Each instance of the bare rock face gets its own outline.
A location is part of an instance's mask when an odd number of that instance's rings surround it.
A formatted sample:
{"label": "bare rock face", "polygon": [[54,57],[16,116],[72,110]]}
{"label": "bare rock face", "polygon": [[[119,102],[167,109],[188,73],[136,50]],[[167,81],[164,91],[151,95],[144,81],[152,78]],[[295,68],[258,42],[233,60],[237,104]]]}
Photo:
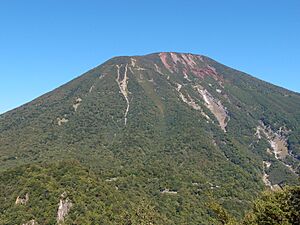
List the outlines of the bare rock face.
{"label": "bare rock face", "polygon": [[57,213],[57,222],[58,224],[62,224],[63,223],[66,216],[68,215],[71,208],[73,204],[72,203],[69,199],[69,198],[65,196],[68,195],[64,192],[61,196]]}
{"label": "bare rock face", "polygon": [[26,223],[21,224],[23,225],[38,225],[38,223],[33,219],[29,221]]}
{"label": "bare rock face", "polygon": [[221,128],[225,133],[226,131],[226,127],[229,120],[230,119],[228,115],[227,109],[222,105],[221,101],[216,99],[205,89],[204,89],[199,85],[195,87],[197,88],[196,89],[200,95],[203,99],[205,103],[205,105],[217,119]]}
{"label": "bare rock face", "polygon": [[63,123],[67,123],[68,121],[68,119],[64,118],[60,119],[62,118],[57,118],[57,123],[60,127]]}
{"label": "bare rock face", "polygon": [[[203,78],[207,76],[213,77],[216,80],[220,80],[220,77],[215,68],[205,63],[202,57],[203,56],[197,55],[187,54],[171,53],[163,52],[159,54],[161,61],[166,69],[171,73],[181,73],[183,74],[185,79],[189,81],[191,81],[189,75],[200,78]],[[201,61],[201,65],[200,67],[200,63]]]}
{"label": "bare rock face", "polygon": [[265,161],[263,161],[263,175],[262,179],[266,187],[267,187],[271,190],[274,191],[281,190],[281,187],[277,184],[271,184],[273,183],[269,180],[269,176],[266,171],[267,170],[271,167],[271,162]]}
{"label": "bare rock face", "polygon": [[169,194],[174,195],[178,194],[178,192],[174,190],[166,189],[165,189],[161,191],[161,194]]}
{"label": "bare rock face", "polygon": [[82,101],[82,99],[78,97],[77,99],[76,97],[75,103],[73,105],[74,111],[76,112]]}
{"label": "bare rock face", "polygon": [[29,200],[29,195],[27,192],[24,198],[23,198],[19,196],[17,198],[15,202],[16,205],[26,205],[26,204]]}
{"label": "bare rock face", "polygon": [[270,162],[264,161],[263,162],[263,178],[262,178],[265,185],[266,186],[270,188],[271,188],[272,191],[273,187],[273,186],[270,180],[269,181],[269,176],[266,171],[266,170],[270,168],[271,164]]}
{"label": "bare rock face", "polygon": [[124,97],[126,101],[127,105],[124,115],[124,123],[126,127],[127,121],[127,113],[128,115],[130,105],[129,100],[129,93],[127,85],[128,83],[128,77],[127,73],[128,69],[128,64],[126,64],[124,74],[122,79],[122,75],[120,73],[120,69],[122,66],[117,65],[117,76],[116,81],[119,87],[120,91]]}
{"label": "bare rock face", "polygon": [[289,154],[287,145],[288,146],[286,137],[285,136],[285,132],[282,131],[282,127],[281,129],[277,131],[273,131],[270,127],[268,127],[261,121],[260,120],[260,124],[257,128],[256,135],[258,138],[259,139],[261,139],[261,133],[263,133],[266,137],[271,146],[272,149],[275,157],[277,159],[284,159]]}
{"label": "bare rock face", "polygon": [[[268,142],[269,142],[271,148],[268,148],[267,151],[270,155],[274,155],[275,158],[289,169],[292,173],[296,174],[297,173],[290,164],[289,164],[285,161],[286,157],[291,156],[289,157],[294,157],[288,148],[288,135],[291,131],[284,126],[280,127],[280,129],[276,131],[277,130],[273,130],[270,126],[268,126],[262,122],[264,121],[259,121],[259,125],[257,126],[255,136],[258,140],[258,141],[265,137]],[[267,183],[264,180],[265,184]],[[266,185],[269,186],[271,185]]]}

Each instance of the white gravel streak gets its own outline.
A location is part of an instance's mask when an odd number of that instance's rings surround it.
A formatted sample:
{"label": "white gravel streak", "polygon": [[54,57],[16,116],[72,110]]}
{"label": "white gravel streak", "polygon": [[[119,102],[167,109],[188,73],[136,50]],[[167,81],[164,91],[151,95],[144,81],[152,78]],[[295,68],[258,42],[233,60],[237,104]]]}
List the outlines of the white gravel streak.
{"label": "white gravel streak", "polygon": [[127,72],[128,68],[128,64],[126,64],[125,68],[124,77],[121,81],[120,78],[120,67],[121,66],[117,65],[117,77],[116,81],[118,85],[120,90],[126,101],[127,105],[124,115],[124,123],[126,127],[127,121],[127,115],[129,111],[130,105],[128,95],[128,86],[127,88],[128,79]]}

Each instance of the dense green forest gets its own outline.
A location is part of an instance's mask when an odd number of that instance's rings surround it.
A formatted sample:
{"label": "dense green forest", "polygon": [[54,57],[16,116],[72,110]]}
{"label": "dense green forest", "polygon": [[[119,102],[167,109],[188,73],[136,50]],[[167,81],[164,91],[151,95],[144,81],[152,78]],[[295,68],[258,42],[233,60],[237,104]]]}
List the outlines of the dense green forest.
{"label": "dense green forest", "polygon": [[[34,164],[13,169],[0,174],[0,188],[4,191],[0,191],[1,210],[0,218],[1,224],[23,224],[33,220],[38,224],[56,224],[58,205],[60,199],[67,199],[73,204],[68,216],[63,223],[68,224],[130,224],[134,225],[147,224],[174,224],[174,220],[181,224],[192,224],[204,219],[206,214],[211,215],[207,219],[212,224],[243,224],[247,225],[282,224],[300,224],[300,186],[288,187],[275,191],[266,191],[255,200],[243,218],[238,218],[234,216],[218,203],[211,193],[207,192],[207,196],[202,202],[207,208],[201,216],[197,214],[202,211],[191,205],[187,209],[185,204],[186,200],[172,196],[167,197],[160,194],[155,202],[147,193],[129,192],[121,187],[116,181],[99,179],[97,175],[83,166],[77,161],[62,161],[57,163],[40,165]],[[200,218],[179,219],[186,210],[192,211]],[[16,203],[16,198],[25,199],[27,194],[28,198],[26,203]],[[176,208],[171,215],[167,208],[172,208],[176,202]],[[164,202],[166,208],[159,207]]]}

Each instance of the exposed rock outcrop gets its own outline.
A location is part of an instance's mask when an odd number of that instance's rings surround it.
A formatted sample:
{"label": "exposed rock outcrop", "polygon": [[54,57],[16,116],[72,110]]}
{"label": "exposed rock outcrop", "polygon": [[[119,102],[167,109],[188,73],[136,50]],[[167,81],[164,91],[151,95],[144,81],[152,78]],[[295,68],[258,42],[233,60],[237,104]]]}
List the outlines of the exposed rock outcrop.
{"label": "exposed rock outcrop", "polygon": [[61,196],[57,213],[57,222],[58,224],[62,224],[63,223],[65,218],[69,213],[70,210],[73,205],[69,198],[68,198],[66,193],[64,192]]}
{"label": "exposed rock outcrop", "polygon": [[270,188],[273,189],[273,186],[270,180],[269,181],[269,176],[266,172],[266,169],[269,169],[271,165],[271,163],[266,161],[263,161],[263,178],[262,178],[265,185]]}
{"label": "exposed rock outcrop", "polygon": [[181,84],[177,83],[175,84],[177,85],[176,89],[179,94],[181,100],[188,105],[194,109],[200,111],[203,116],[208,120],[206,121],[210,121],[211,120],[209,116],[204,112],[200,105],[196,103],[196,102],[188,93],[185,95],[183,94],[181,90],[182,86]]}
{"label": "exposed rock outcrop", "polygon": [[16,205],[26,205],[29,200],[29,195],[30,194],[26,193],[25,197],[21,198],[23,197],[18,196],[15,202]]}
{"label": "exposed rock outcrop", "polygon": [[95,86],[96,85],[92,85],[89,90],[89,92],[90,94],[93,90]]}
{"label": "exposed rock outcrop", "polygon": [[263,162],[263,175],[262,179],[265,185],[273,191],[275,191],[281,189],[281,187],[277,184],[272,184],[270,180],[269,181],[269,176],[266,171],[270,168],[272,164],[270,163],[272,162],[264,161]]}
{"label": "exposed rock outcrop", "polygon": [[126,101],[127,105],[124,115],[124,122],[126,127],[127,121],[127,115],[129,111],[130,104],[129,102],[129,98],[128,96],[129,94],[127,85],[128,81],[127,70],[128,72],[128,67],[127,63],[125,67],[125,71],[122,79],[121,77],[120,70],[121,66],[117,65],[117,76],[116,81],[119,87],[120,91],[124,97]]}
{"label": "exposed rock outcrop", "polygon": [[165,189],[161,191],[161,194],[169,194],[174,195],[178,194],[178,192],[174,190],[166,189]]}
{"label": "exposed rock outcrop", "polygon": [[74,111],[76,112],[78,108],[82,101],[82,99],[78,97],[77,99],[76,97],[75,103],[73,105]]}
{"label": "exposed rock outcrop", "polygon": [[118,178],[116,177],[112,177],[114,178],[109,178],[104,181],[108,182],[113,182],[118,180]]}
{"label": "exposed rock outcrop", "polygon": [[274,155],[276,159],[283,159],[289,154],[288,152],[288,148],[287,139],[285,135],[284,136],[283,128],[277,131],[276,132],[272,130],[270,126],[266,126],[262,121],[260,121],[260,125],[257,127],[256,134],[255,134],[258,139],[261,139],[261,134],[263,133],[267,139],[270,144]]}
{"label": "exposed rock outcrop", "polygon": [[[203,57],[201,56],[194,55],[190,54],[170,53],[163,52],[159,54],[161,61],[166,69],[171,73],[181,73],[183,74],[185,79],[189,81],[191,81],[189,75],[191,75],[198,78],[203,78],[207,76],[213,77],[214,79],[219,81],[222,80],[221,76],[217,73],[216,69],[210,65],[204,62]],[[201,63],[201,66],[199,65],[199,59]]]}
{"label": "exposed rock outcrop", "polygon": [[292,172],[296,175],[296,172],[292,167],[291,165],[287,164],[285,160],[284,159],[288,156],[294,157],[289,151],[288,149],[287,136],[290,131],[285,127],[280,127],[280,129],[276,131],[273,130],[270,126],[266,126],[262,121],[259,121],[259,125],[257,126],[255,135],[258,140],[257,142],[263,138],[263,136],[266,138],[269,143],[271,147],[272,148],[267,148],[267,152],[274,155],[274,157],[278,160],[284,165]]}
{"label": "exposed rock outcrop", "polygon": [[65,118],[59,118],[58,116],[57,120],[57,124],[60,126],[64,124],[62,123],[67,123],[69,120]]}
{"label": "exposed rock outcrop", "polygon": [[228,115],[227,109],[222,105],[221,101],[216,99],[205,89],[204,89],[199,85],[195,86],[195,87],[200,96],[202,97],[205,103],[205,105],[217,119],[221,128],[225,133],[226,131],[226,127],[229,120],[230,119]]}
{"label": "exposed rock outcrop", "polygon": [[29,221],[26,223],[21,224],[23,225],[38,225],[38,223],[33,219]]}

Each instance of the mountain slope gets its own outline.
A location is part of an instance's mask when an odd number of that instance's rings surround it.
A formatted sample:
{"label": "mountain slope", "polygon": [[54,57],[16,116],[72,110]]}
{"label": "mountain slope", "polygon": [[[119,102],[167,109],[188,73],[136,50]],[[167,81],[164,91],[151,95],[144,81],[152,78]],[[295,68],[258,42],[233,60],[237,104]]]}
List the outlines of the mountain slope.
{"label": "mountain slope", "polygon": [[267,186],[274,189],[279,185],[298,183],[300,151],[300,95],[262,81],[243,73],[227,67],[207,57],[199,55],[163,52],[144,56],[118,57],[112,59],[53,91],[27,104],[0,116],[0,152],[1,170],[11,169],[19,165],[67,160],[77,160],[100,179],[110,185],[128,199],[143,196],[154,201],[158,211],[174,224],[195,224],[212,222],[215,218],[205,203],[216,200],[236,216],[241,216],[255,196]]}

